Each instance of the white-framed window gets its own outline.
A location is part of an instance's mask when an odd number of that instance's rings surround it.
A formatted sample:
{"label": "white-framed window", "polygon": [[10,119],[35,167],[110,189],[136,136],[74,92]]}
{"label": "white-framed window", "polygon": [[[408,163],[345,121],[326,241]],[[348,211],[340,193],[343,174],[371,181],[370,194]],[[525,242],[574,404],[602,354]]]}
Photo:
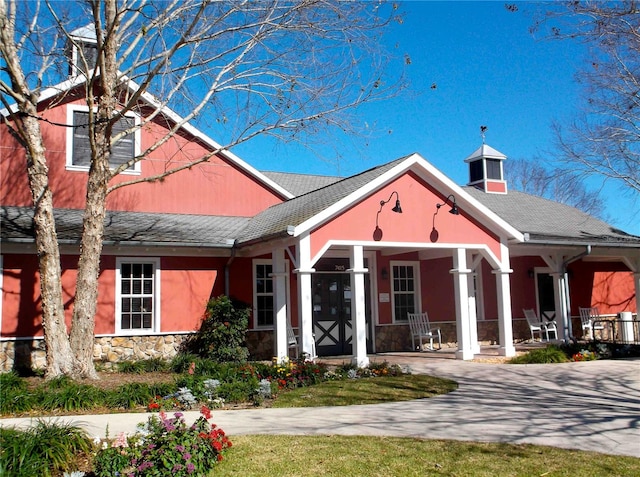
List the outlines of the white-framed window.
{"label": "white-framed window", "polygon": [[158,332],[160,328],[160,258],[145,258],[122,257],[116,259],[116,334],[144,334]]}
{"label": "white-framed window", "polygon": [[273,270],[272,261],[268,259],[255,259],[253,263],[253,310],[254,328],[269,328],[273,327],[274,321],[274,277],[272,277]]}
{"label": "white-framed window", "polygon": [[[67,127],[66,168],[70,170],[88,171],[90,164],[91,152],[88,132],[89,116],[89,108],[81,105],[69,105],[67,109],[67,122],[71,127]],[[127,162],[140,153],[140,129],[136,129],[136,131],[125,136],[112,146],[110,161],[111,168],[115,168]],[[113,135],[117,135],[139,123],[139,118],[132,114],[128,114],[116,122],[113,127]],[[140,174],[140,162],[122,172],[126,174]]]}
{"label": "white-framed window", "polygon": [[390,261],[392,288],[392,310],[394,322],[406,322],[408,313],[421,312],[420,293],[419,266],[419,262],[405,261]]}

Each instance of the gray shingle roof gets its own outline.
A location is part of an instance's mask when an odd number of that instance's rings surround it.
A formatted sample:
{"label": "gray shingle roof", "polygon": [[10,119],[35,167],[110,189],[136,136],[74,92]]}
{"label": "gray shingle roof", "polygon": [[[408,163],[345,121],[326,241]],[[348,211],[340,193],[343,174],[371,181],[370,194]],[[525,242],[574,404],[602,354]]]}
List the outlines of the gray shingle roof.
{"label": "gray shingle roof", "polygon": [[[105,221],[104,243],[126,245],[161,245],[211,247],[230,247],[232,242],[250,219],[243,217],[212,216],[198,215],[142,213],[138,212],[108,212]],[[5,241],[32,241],[34,236],[33,223],[33,209],[24,207],[12,207],[2,206],[0,210],[0,240]],[[83,210],[65,209],[56,209],[54,213],[59,243],[79,243],[82,227]]]}
{"label": "gray shingle roof", "polygon": [[506,194],[486,193],[472,186],[464,186],[464,190],[507,222],[522,233],[528,233],[532,241],[565,241],[606,243],[611,242],[627,242],[640,244],[640,237],[631,235],[608,224],[573,207],[540,197],[517,191],[510,191]]}
{"label": "gray shingle roof", "polygon": [[336,176],[317,175],[277,172],[270,172],[260,171],[266,176],[296,196],[302,195],[334,183],[339,181],[343,178]]}
{"label": "gray shingle roof", "polygon": [[405,157],[370,169],[364,172],[294,198],[280,204],[274,205],[253,217],[239,238],[239,243],[245,243],[262,238],[267,238],[286,234],[288,226],[297,226],[344,198],[356,191],[406,159]]}

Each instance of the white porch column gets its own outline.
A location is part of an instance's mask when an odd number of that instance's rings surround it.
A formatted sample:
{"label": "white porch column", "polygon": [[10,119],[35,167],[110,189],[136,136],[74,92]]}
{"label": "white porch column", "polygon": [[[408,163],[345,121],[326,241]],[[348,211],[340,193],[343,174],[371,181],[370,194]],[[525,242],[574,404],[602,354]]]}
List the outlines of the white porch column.
{"label": "white porch column", "polygon": [[272,267],[273,271],[272,275],[275,288],[274,291],[274,309],[275,313],[274,334],[275,356],[279,362],[283,362],[288,356],[287,327],[286,273],[285,255],[283,249],[279,249],[272,252]]}
{"label": "white porch column", "polygon": [[471,335],[469,315],[469,298],[468,275],[472,271],[467,269],[465,249],[455,249],[453,256],[453,263],[454,267],[450,272],[454,278],[454,288],[456,315],[458,349],[456,352],[456,359],[470,360],[474,358],[473,346],[471,340]]}
{"label": "white porch column", "polygon": [[298,255],[297,263],[299,268],[294,271],[298,274],[297,286],[299,309],[299,332],[301,352],[306,354],[311,359],[315,358],[315,350],[313,332],[313,318],[312,285],[311,274],[316,271],[311,267],[310,242],[310,236],[306,235],[300,239],[297,249]]}
{"label": "white porch column", "polygon": [[554,280],[554,293],[556,314],[557,318],[556,320],[558,331],[558,338],[561,340],[568,341],[571,333],[570,325],[569,322],[570,318],[568,315],[566,303],[567,304],[565,276],[561,271],[554,271],[550,274]]}
{"label": "white porch column", "polygon": [[513,340],[512,306],[511,302],[510,283],[509,275],[514,271],[510,267],[510,262],[508,245],[503,242],[501,244],[501,269],[491,271],[496,277],[497,298],[498,312],[499,336],[499,354],[503,356],[510,357],[515,356],[516,352]]}
{"label": "white porch column", "polygon": [[353,352],[352,363],[359,367],[366,367],[369,363],[366,346],[366,324],[365,301],[365,285],[364,274],[369,271],[364,268],[363,246],[356,245],[351,248],[350,257],[351,291],[352,295],[351,300],[352,336],[352,344]]}
{"label": "white porch column", "polygon": [[636,311],[637,317],[640,321],[640,272],[636,272],[633,276],[634,276],[635,287],[636,303]]}
{"label": "white porch column", "polygon": [[474,261],[472,252],[470,250],[467,254],[467,263],[471,264],[470,269],[471,272],[467,275],[468,283],[468,296],[469,318],[471,348],[474,354],[479,354],[481,350],[478,338],[477,308],[474,282],[474,278],[477,274],[476,269],[480,263]]}

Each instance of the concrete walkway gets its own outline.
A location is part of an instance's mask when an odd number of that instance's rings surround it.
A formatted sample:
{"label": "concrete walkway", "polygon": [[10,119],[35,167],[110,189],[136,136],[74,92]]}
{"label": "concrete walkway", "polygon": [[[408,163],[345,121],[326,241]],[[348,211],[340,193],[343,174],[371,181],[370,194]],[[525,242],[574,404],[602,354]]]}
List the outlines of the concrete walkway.
{"label": "concrete walkway", "polygon": [[[547,365],[511,365],[453,360],[451,354],[444,351],[435,353],[397,353],[371,356],[371,361],[384,361],[410,366],[414,372],[449,378],[459,382],[459,389],[452,393],[430,399],[386,404],[340,407],[232,410],[214,411],[212,420],[230,436],[241,434],[327,434],[391,436],[515,443],[528,443],[640,457],[640,359],[608,360]],[[110,437],[122,432],[134,432],[138,422],[146,422],[147,414],[113,414],[92,416],[66,416],[53,419],[81,426],[93,436],[104,436],[108,425]],[[28,426],[33,419],[1,419],[0,426]],[[185,417],[188,423],[197,418],[198,412],[186,412]]]}

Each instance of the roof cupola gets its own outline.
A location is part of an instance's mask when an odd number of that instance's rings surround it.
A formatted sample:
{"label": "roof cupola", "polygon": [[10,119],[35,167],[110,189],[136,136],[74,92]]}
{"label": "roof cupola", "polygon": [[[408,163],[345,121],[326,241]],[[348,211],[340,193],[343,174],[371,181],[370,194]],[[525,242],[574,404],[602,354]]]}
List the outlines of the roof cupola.
{"label": "roof cupola", "polygon": [[483,139],[483,145],[465,159],[465,162],[469,164],[469,184],[487,193],[507,194],[507,184],[504,178],[503,162],[507,157],[500,152],[485,144]]}

